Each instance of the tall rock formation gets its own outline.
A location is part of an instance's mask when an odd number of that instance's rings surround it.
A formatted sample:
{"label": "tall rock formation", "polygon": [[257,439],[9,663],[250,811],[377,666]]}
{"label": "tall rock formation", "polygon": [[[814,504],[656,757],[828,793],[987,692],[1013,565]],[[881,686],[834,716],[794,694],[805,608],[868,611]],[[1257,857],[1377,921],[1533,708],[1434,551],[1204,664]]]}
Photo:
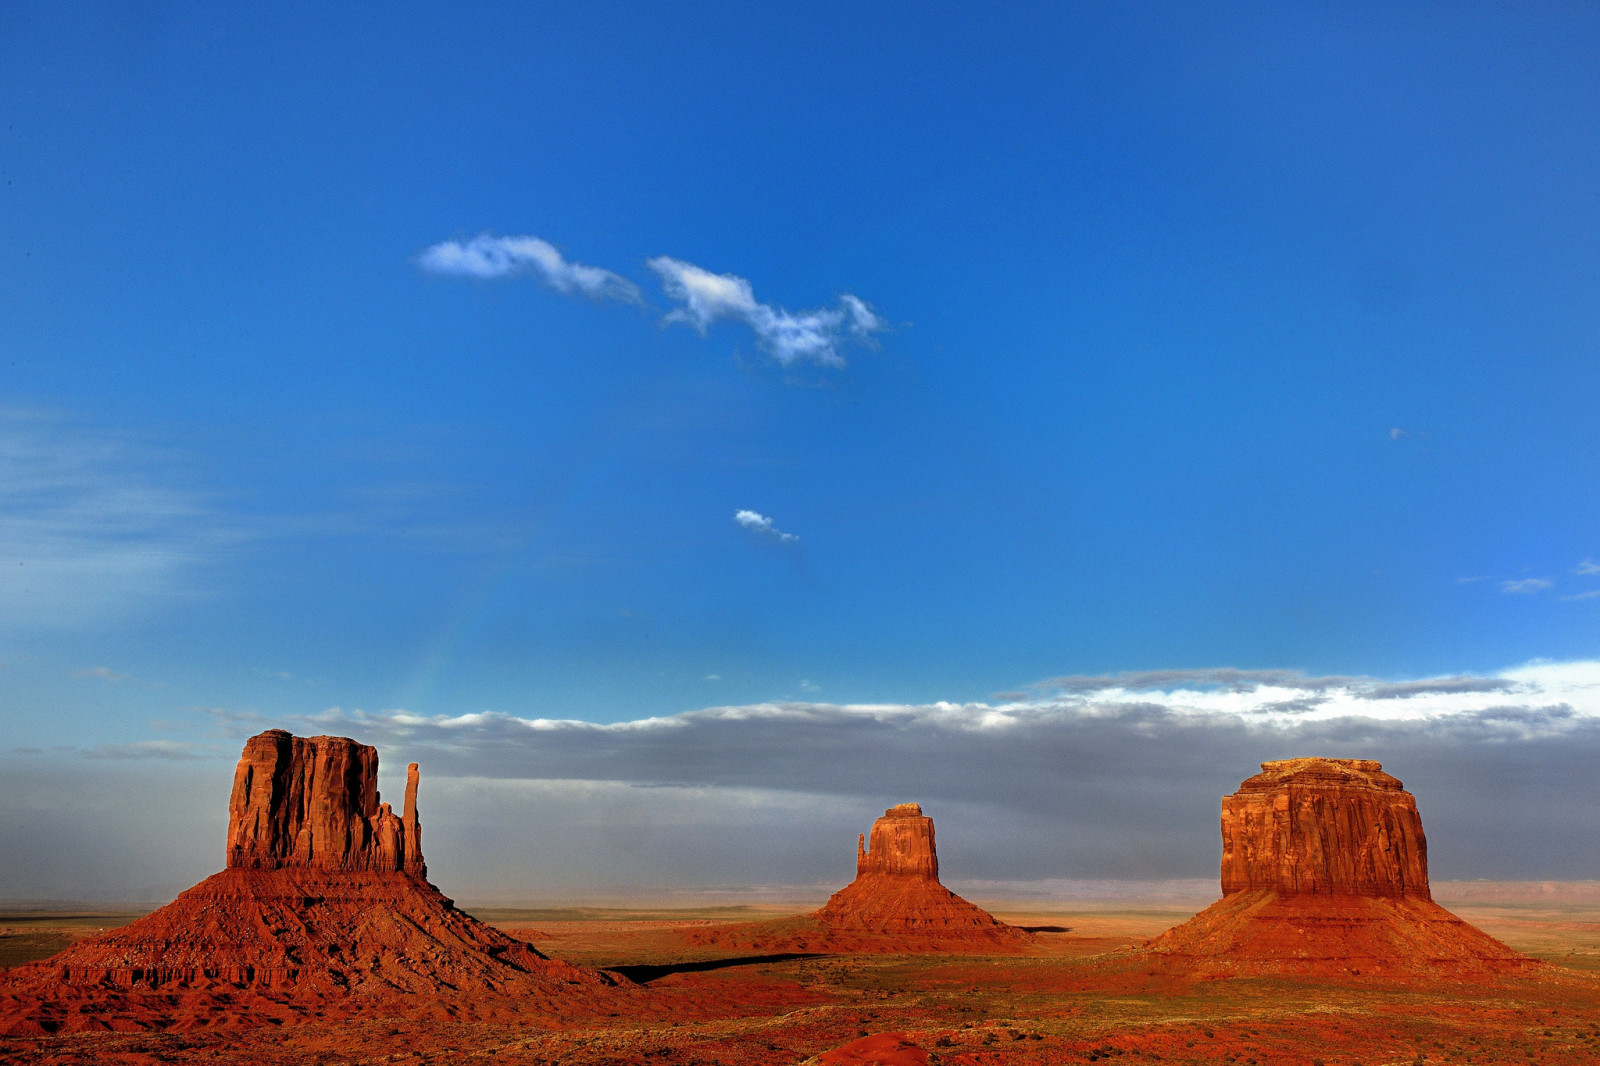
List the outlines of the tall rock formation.
{"label": "tall rock formation", "polygon": [[397,817],[389,804],[378,802],[376,749],[344,737],[321,736],[301,739],[281,730],[269,730],[248,740],[236,770],[229,806],[227,861],[228,868],[269,869],[295,867],[316,869],[398,871],[426,877],[416,806],[418,766],[410,763],[403,815]]}
{"label": "tall rock formation", "polygon": [[1413,797],[1374,760],[1301,758],[1261,763],[1263,772],[1243,782],[1237,792],[1222,800],[1222,841],[1221,884],[1224,895],[1254,889],[1274,889],[1287,894],[1379,896],[1429,898],[1425,836]]}
{"label": "tall rock formation", "polygon": [[1155,962],[1205,976],[1282,972],[1336,976],[1397,976],[1423,971],[1470,976],[1518,971],[1536,964],[1432,902],[1428,883],[1426,841],[1413,796],[1375,760],[1301,758],[1262,763],[1262,771],[1222,800],[1221,901],[1147,944],[1146,951]]}
{"label": "tall rock formation", "polygon": [[857,877],[882,875],[910,877],[938,882],[938,865],[933,820],[923,814],[918,803],[906,803],[890,808],[872,826],[869,850],[866,833],[858,838]]}
{"label": "tall rock formation", "polygon": [[425,880],[417,808],[418,766],[411,763],[402,816],[378,800],[376,749],[342,737],[299,738],[275,729],[248,740],[235,773],[226,850],[228,867],[178,896],[174,902],[122,928],[88,938],[54,957],[0,974],[0,1034],[31,1034],[89,1029],[251,1025],[371,1010],[522,1018],[531,1013],[566,1015],[611,1010],[624,991],[613,977],[560,962],[464,913]]}
{"label": "tall rock formation", "polygon": [[799,918],[722,927],[692,936],[695,942],[764,950],[914,951],[959,951],[1012,950],[1032,940],[1030,933],[1004,923],[944,887],[939,880],[934,825],[915,802],[889,808],[858,841],[855,880],[832,895],[823,909]]}

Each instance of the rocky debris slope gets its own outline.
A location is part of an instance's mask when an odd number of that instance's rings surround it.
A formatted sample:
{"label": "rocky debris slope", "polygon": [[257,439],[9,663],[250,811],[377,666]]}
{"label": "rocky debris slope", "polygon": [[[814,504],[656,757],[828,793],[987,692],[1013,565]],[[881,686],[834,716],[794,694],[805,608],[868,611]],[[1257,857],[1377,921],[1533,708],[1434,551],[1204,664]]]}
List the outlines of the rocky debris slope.
{"label": "rocky debris slope", "polygon": [[516,1013],[594,1013],[626,994],[612,977],[549,959],[532,947],[464,913],[424,879],[416,810],[417,767],[411,765],[403,817],[396,818],[376,793],[377,752],[344,737],[296,738],[275,729],[249,740],[236,772],[227,849],[229,866],[137,922],[82,941],[60,954],[0,975],[0,1035],[100,1029],[191,1028],[291,1021],[310,1015],[387,1011],[432,1011],[451,1017]]}
{"label": "rocky debris slope", "polygon": [[1422,971],[1471,976],[1519,971],[1539,965],[1433,903],[1429,892],[1425,838],[1413,797],[1375,761],[1305,758],[1262,763],[1262,771],[1222,801],[1222,900],[1149,943],[1144,951],[1154,962],[1204,975],[1268,972],[1361,976],[1401,975]]}
{"label": "rocky debris slope", "polygon": [[822,909],[801,918],[728,926],[698,934],[695,941],[762,950],[901,951],[942,950],[1013,950],[1033,939],[1027,932],[1004,923],[944,887],[939,880],[934,825],[916,803],[890,807],[858,841],[857,877],[833,895]]}

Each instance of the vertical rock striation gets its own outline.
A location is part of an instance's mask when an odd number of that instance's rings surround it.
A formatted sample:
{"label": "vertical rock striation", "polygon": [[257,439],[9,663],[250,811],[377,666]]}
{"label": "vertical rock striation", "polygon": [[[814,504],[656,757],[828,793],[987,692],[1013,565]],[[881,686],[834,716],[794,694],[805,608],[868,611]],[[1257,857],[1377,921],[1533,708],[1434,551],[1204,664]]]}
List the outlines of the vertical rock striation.
{"label": "vertical rock striation", "polygon": [[312,869],[395,871],[426,878],[416,806],[418,766],[410,764],[403,814],[397,817],[388,803],[381,803],[377,787],[378,754],[374,748],[339,736],[297,737],[281,730],[269,730],[248,740],[236,770],[229,808],[227,867],[249,869],[308,868]]}
{"label": "vertical rock striation", "polygon": [[1234,794],[1222,800],[1221,828],[1223,843],[1221,885],[1224,895],[1252,889],[1274,889],[1286,894],[1341,895],[1430,898],[1425,840],[1414,798],[1374,760],[1303,758],[1261,763],[1262,773],[1246,780]]}

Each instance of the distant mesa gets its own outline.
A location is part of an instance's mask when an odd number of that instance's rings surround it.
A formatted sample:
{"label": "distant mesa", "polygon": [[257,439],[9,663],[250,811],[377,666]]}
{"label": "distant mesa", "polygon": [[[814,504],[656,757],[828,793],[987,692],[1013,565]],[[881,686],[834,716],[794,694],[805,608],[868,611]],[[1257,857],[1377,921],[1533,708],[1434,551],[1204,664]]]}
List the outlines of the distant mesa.
{"label": "distant mesa", "polygon": [[1433,903],[1429,890],[1426,840],[1413,796],[1376,761],[1350,759],[1302,758],[1261,763],[1262,771],[1222,800],[1221,901],[1147,944],[1145,951],[1156,960],[1205,974],[1287,972],[1334,976],[1379,976],[1420,971],[1457,973],[1464,976],[1517,971],[1539,965]]}
{"label": "distant mesa", "polygon": [[192,1028],[290,1022],[316,1014],[354,1014],[381,1002],[406,1011],[435,1010],[442,1016],[598,1012],[626,993],[612,976],[567,965],[465,914],[426,880],[417,807],[418,766],[411,764],[402,815],[379,801],[376,749],[342,737],[301,738],[272,729],[248,740],[237,768],[229,808],[226,869],[181,894],[174,902],[130,924],[80,942],[55,956],[0,975],[0,1035],[20,1035],[107,1029]]}
{"label": "distant mesa", "polygon": [[947,889],[939,881],[934,823],[915,802],[889,808],[858,841],[856,879],[832,895],[823,908],[804,917],[728,926],[695,934],[699,942],[772,950],[905,951],[946,950],[1013,950],[1033,940],[1030,933],[1006,924]]}

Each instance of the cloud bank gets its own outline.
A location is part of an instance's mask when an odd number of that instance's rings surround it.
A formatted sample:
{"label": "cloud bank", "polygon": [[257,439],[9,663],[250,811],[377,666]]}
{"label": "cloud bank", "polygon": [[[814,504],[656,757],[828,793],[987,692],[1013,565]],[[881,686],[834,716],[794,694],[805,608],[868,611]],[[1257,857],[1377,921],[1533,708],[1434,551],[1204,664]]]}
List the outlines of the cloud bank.
{"label": "cloud bank", "polygon": [[[492,712],[449,715],[339,709],[283,718],[212,712],[213,735],[192,745],[138,743],[65,755],[14,752],[0,759],[19,781],[35,780],[46,762],[54,779],[96,789],[90,767],[149,767],[150,797],[125,829],[135,839],[159,837],[150,817],[170,776],[225,767],[244,736],[270,726],[350,735],[380,748],[389,792],[409,760],[422,763],[430,863],[447,889],[470,899],[588,899],[640,893],[799,884],[816,893],[849,880],[855,837],[879,811],[897,802],[920,801],[939,823],[942,867],[953,885],[987,885],[990,894],[1096,879],[1194,879],[1215,884],[1218,803],[1265,760],[1315,754],[1378,759],[1418,796],[1435,878],[1556,880],[1600,878],[1600,801],[1592,768],[1600,758],[1600,661],[1530,664],[1493,674],[1397,679],[1227,668],[1058,677],[989,700],[916,703],[838,703],[792,700],[721,706],[609,724]],[[36,884],[49,857],[15,851],[28,820],[0,829],[0,871],[25,869]],[[205,799],[220,842],[227,789]],[[0,772],[0,804],[9,807],[7,775]]]}
{"label": "cloud bank", "polygon": [[612,299],[628,303],[641,303],[640,291],[634,283],[609,270],[569,261],[551,244],[535,236],[496,236],[484,234],[465,242],[445,241],[431,246],[418,255],[417,262],[422,268],[434,273],[489,279],[531,274],[562,294],[580,294],[596,300]]}

